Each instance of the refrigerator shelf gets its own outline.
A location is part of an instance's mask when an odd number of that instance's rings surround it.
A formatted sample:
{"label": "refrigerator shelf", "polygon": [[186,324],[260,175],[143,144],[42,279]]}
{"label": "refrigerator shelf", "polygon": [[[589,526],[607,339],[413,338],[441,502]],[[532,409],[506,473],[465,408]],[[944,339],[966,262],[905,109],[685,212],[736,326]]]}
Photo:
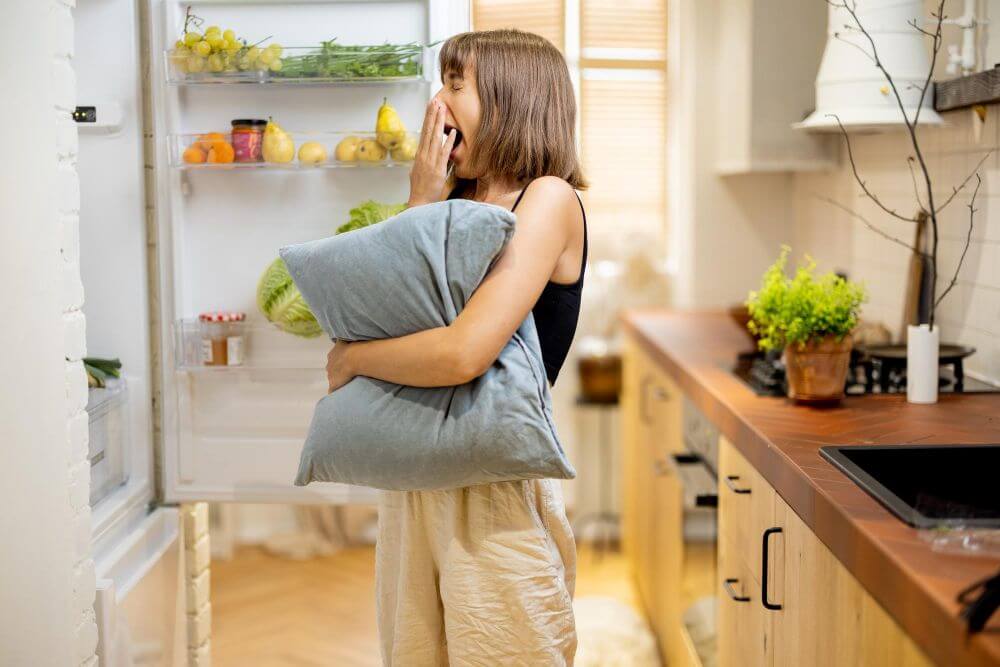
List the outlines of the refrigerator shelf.
{"label": "refrigerator shelf", "polygon": [[285,332],[266,322],[205,323],[193,318],[178,320],[175,324],[175,368],[180,373],[210,374],[225,373],[269,372],[324,373],[326,356],[332,343],[323,336],[312,338],[301,338]]}
{"label": "refrigerator shelf", "polygon": [[[246,50],[231,54],[223,52],[204,57],[170,48],[164,52],[165,70],[168,84],[186,86],[239,84],[274,85],[320,85],[331,86],[416,84],[426,82],[423,76],[426,47],[416,45],[396,48],[356,47],[366,51],[348,52],[323,52],[323,45],[307,47],[283,47],[279,56],[268,55],[269,64],[257,60],[253,65],[246,60]],[[267,49],[264,43],[259,49],[261,53]]]}
{"label": "refrigerator shelf", "polygon": [[[232,132],[221,132],[190,133],[169,135],[169,164],[173,169],[195,171],[203,170],[214,171],[265,170],[288,171],[302,171],[322,169],[358,168],[363,169],[402,168],[407,169],[412,166],[412,160],[394,159],[391,151],[378,146],[373,133],[364,131],[350,132],[288,132],[294,144],[293,155],[287,163],[261,160],[237,160],[246,157],[247,146],[234,139]],[[354,150],[355,160],[337,160],[339,144],[350,137],[373,142],[364,148],[374,148],[373,160],[356,158],[358,151]],[[306,142],[320,145],[325,155],[318,163],[300,161],[300,150]],[[418,136],[414,133],[408,133],[408,137],[415,147]],[[212,148],[218,144],[225,144],[212,152]]]}

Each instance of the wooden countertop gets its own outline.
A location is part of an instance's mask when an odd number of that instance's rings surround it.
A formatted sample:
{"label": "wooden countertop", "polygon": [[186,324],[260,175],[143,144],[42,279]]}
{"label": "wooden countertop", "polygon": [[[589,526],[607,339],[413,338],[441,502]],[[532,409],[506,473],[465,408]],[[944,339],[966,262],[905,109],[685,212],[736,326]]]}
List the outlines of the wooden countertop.
{"label": "wooden countertop", "polygon": [[957,592],[1000,569],[1000,558],[935,553],[914,528],[903,523],[819,454],[819,447],[831,444],[977,444],[1000,443],[1000,394],[942,395],[936,405],[911,405],[900,395],[849,397],[836,408],[815,408],[795,405],[784,399],[758,396],[730,371],[739,352],[749,349],[747,337],[726,313],[649,310],[628,311],[623,317],[627,332],[671,375],[686,394],[757,469],[855,577],[932,659],[942,666],[1000,666],[1000,614],[996,614],[983,632],[968,638],[958,613]]}

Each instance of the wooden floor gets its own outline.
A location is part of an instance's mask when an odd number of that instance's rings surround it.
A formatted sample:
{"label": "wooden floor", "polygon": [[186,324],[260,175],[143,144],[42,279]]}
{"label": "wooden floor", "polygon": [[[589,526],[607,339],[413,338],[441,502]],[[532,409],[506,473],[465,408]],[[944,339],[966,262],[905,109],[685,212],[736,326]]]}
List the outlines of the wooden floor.
{"label": "wooden floor", "polygon": [[[259,667],[314,666],[363,667],[380,665],[375,620],[374,580],[374,546],[349,548],[328,557],[297,561],[272,556],[257,548],[241,548],[233,560],[212,562],[212,661],[218,667]],[[624,558],[618,552],[599,557],[582,544],[579,548],[576,596],[602,595],[615,597],[633,606],[638,606]]]}

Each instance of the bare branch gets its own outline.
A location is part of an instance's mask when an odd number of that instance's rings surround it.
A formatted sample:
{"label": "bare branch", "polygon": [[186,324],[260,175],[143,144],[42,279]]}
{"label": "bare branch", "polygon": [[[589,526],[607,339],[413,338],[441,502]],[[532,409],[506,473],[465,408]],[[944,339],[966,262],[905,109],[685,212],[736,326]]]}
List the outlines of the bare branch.
{"label": "bare branch", "polygon": [[849,159],[855,179],[864,192],[877,206],[890,215],[900,220],[913,223],[917,222],[917,218],[907,217],[897,213],[894,209],[890,209],[882,203],[880,199],[868,188],[866,183],[861,177],[859,173],[853,153],[851,141],[846,129],[837,114],[826,114],[835,119],[845,140]]}
{"label": "bare branch", "polygon": [[915,198],[918,204],[921,213],[927,213],[927,210],[922,201],[919,193],[914,166],[915,158],[908,156],[907,163],[911,177],[911,179],[913,186]]}
{"label": "bare branch", "polygon": [[963,265],[967,253],[971,243],[971,238],[974,226],[974,219],[976,211],[974,207],[976,197],[981,186],[982,180],[980,175],[976,172],[977,183],[973,193],[971,201],[968,205],[969,211],[969,223],[964,247],[953,276],[948,286],[934,302],[935,307],[940,304],[945,297],[950,292],[957,282],[958,276]]}
{"label": "bare branch", "polygon": [[922,89],[913,120],[915,126],[918,122],[925,97],[930,86],[934,71],[938,54],[940,50],[942,41],[942,27],[944,19],[944,10],[945,0],[940,0],[937,13],[932,15],[937,19],[936,26],[933,36],[933,45],[931,57],[931,61],[925,81]]}
{"label": "bare branch", "polygon": [[[833,36],[840,41],[855,48],[869,59],[873,64],[877,64],[875,57],[870,53],[865,50],[862,46],[844,38],[843,38],[839,32],[835,32]],[[850,30],[857,30],[849,26],[845,26],[845,29]]]}
{"label": "bare branch", "polygon": [[917,31],[929,37],[935,37],[935,34],[919,26],[916,19],[912,19],[906,22]]}
{"label": "bare branch", "polygon": [[973,176],[979,176],[978,171],[989,157],[996,151],[990,150],[984,155],[974,169],[957,188],[953,187],[953,191],[945,201],[935,211],[936,215],[945,209],[945,208],[969,182]]}
{"label": "bare branch", "polygon": [[831,198],[820,195],[814,195],[820,200],[830,204],[836,207],[862,222],[871,230],[884,238],[897,244],[905,248],[918,255],[927,255],[917,248],[902,240],[889,234],[872,223],[866,218],[852,209]]}

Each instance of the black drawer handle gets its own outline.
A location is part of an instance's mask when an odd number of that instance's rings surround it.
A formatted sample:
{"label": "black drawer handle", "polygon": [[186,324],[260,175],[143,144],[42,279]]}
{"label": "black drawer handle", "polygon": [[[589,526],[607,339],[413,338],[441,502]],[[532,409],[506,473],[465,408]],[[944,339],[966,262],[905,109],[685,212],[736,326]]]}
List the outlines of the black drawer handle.
{"label": "black drawer handle", "polygon": [[750,602],[750,597],[738,595],[732,585],[739,582],[739,579],[733,578],[728,578],[723,581],[724,589],[731,599],[737,602]]}
{"label": "black drawer handle", "polygon": [[733,492],[737,494],[751,494],[751,489],[745,487],[741,488],[737,488],[734,483],[735,481],[740,479],[740,476],[736,475],[729,475],[724,478],[725,485]]}
{"label": "black drawer handle", "polygon": [[763,533],[762,542],[762,567],[761,600],[765,609],[772,610],[780,610],[783,608],[781,604],[773,604],[769,602],[769,594],[768,590],[769,582],[768,570],[769,558],[769,537],[773,534],[778,534],[783,533],[783,529],[779,527],[766,529]]}

